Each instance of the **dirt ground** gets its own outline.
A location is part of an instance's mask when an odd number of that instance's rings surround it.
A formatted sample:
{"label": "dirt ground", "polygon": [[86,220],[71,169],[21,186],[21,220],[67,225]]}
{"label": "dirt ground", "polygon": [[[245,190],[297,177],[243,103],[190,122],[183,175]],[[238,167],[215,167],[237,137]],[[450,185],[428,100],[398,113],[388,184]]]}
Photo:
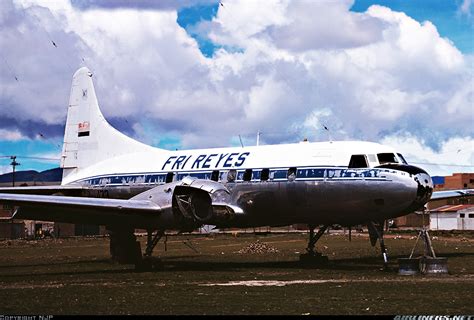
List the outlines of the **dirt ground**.
{"label": "dirt ground", "polygon": [[[367,234],[353,234],[351,243],[346,235],[339,232],[324,235],[316,247],[331,260],[326,267],[308,267],[299,263],[299,254],[304,253],[307,241],[307,233],[287,233],[259,235],[250,234],[174,235],[159,243],[153,255],[160,257],[160,267],[150,272],[137,272],[132,265],[118,265],[109,259],[109,238],[84,238],[0,241],[0,314],[34,314],[51,315],[101,314],[206,315],[326,315],[420,314],[443,315],[474,314],[474,238],[472,233],[431,235],[437,256],[448,257],[449,274],[437,276],[420,275],[412,276],[399,275],[397,258],[408,257],[415,244],[416,232],[391,233],[385,238],[390,260],[388,271],[381,271],[382,261],[378,245],[371,248]],[[140,237],[143,249],[147,237]],[[422,254],[420,244],[414,255]]]}

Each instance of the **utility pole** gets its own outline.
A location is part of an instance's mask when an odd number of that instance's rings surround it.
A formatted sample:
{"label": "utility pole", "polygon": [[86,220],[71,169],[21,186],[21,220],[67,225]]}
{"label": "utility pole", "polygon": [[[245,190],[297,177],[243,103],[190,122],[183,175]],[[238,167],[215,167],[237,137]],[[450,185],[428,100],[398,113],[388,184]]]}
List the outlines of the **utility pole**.
{"label": "utility pole", "polygon": [[10,157],[12,161],[10,165],[12,165],[13,169],[12,176],[12,186],[15,187],[15,170],[16,166],[20,165],[20,163],[16,162],[16,156],[12,156]]}

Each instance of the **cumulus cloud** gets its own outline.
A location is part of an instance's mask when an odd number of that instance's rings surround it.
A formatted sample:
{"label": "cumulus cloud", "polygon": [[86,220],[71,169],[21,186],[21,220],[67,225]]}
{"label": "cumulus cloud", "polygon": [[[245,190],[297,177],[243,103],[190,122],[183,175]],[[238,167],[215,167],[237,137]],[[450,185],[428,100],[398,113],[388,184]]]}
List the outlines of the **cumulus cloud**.
{"label": "cumulus cloud", "polygon": [[470,137],[453,137],[445,141],[443,141],[439,150],[434,150],[426,145],[424,141],[409,135],[404,136],[388,136],[383,139],[382,143],[392,146],[402,153],[408,162],[424,167],[430,175],[449,175],[454,172],[474,172],[474,138]]}
{"label": "cumulus cloud", "polygon": [[4,174],[12,172],[12,167],[7,165],[0,165],[0,175],[3,174]]}
{"label": "cumulus cloud", "polygon": [[1,129],[0,127],[0,136],[2,140],[11,141],[17,141],[22,140],[26,138],[18,129],[13,130]]}
{"label": "cumulus cloud", "polygon": [[175,10],[196,5],[206,5],[214,3],[217,3],[216,0],[182,0],[178,1],[174,0],[162,0],[158,1],[154,0],[136,0],[132,1],[126,0],[71,0],[71,3],[74,7],[85,10],[100,8],[106,9],[127,8],[140,9],[163,10]]}
{"label": "cumulus cloud", "polygon": [[[295,142],[307,136],[310,140],[349,139],[385,141],[386,137],[408,136],[421,142],[420,147],[438,151],[455,138],[473,139],[474,96],[472,63],[446,38],[442,38],[431,21],[419,22],[404,14],[382,6],[373,6],[363,13],[350,12],[353,1],[226,1],[212,21],[204,21],[194,26],[193,31],[220,48],[209,59],[202,54],[196,41],[177,22],[177,12],[174,4],[143,1],[133,6],[119,2],[80,1],[2,0],[0,15],[0,45],[3,57],[9,66],[1,64],[0,129],[19,128],[21,134],[32,137],[34,132],[27,123],[42,126],[41,130],[54,127],[58,136],[62,135],[71,77],[77,67],[86,64],[93,72],[97,95],[105,116],[140,140],[160,145],[173,143],[181,148],[227,146],[240,134],[248,141],[254,141],[257,131],[262,131],[261,143]],[[1,119],[13,119],[14,127]]]}
{"label": "cumulus cloud", "polygon": [[472,13],[472,0],[463,0],[459,8],[459,9],[461,13],[466,15],[470,17],[471,17]]}

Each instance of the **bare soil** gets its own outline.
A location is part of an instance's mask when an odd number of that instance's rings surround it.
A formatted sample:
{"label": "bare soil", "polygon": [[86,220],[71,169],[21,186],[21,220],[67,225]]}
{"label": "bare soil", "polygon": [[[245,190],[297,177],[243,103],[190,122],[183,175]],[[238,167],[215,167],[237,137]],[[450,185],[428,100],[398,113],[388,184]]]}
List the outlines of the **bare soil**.
{"label": "bare soil", "polygon": [[[84,238],[0,241],[0,314],[85,315],[126,314],[179,315],[363,315],[431,314],[442,315],[474,314],[474,238],[471,233],[433,235],[433,245],[438,256],[448,257],[449,274],[438,276],[417,275],[413,276],[399,276],[397,258],[408,257],[415,243],[416,232],[390,233],[386,239],[390,261],[388,270],[381,271],[382,261],[378,245],[371,248],[367,234],[352,233],[352,242],[342,232],[325,234],[316,247],[331,260],[326,267],[308,267],[299,263],[299,254],[304,253],[307,241],[307,233],[285,233],[260,236],[235,232],[230,234],[168,236],[166,243],[160,242],[155,250],[157,268],[149,272],[136,272],[133,265],[119,265],[109,259],[109,238]],[[259,246],[273,250],[241,250],[254,247],[258,240]],[[143,249],[147,237],[140,237]],[[415,254],[422,253],[420,245]]]}

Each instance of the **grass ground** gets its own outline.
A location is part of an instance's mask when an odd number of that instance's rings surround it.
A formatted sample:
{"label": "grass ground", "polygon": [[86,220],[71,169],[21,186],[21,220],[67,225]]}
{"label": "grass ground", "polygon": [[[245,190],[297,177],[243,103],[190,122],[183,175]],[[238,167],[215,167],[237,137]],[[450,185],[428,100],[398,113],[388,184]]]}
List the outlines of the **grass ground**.
{"label": "grass ground", "polygon": [[[286,234],[269,234],[265,236],[220,234],[209,236],[192,235],[168,236],[166,247],[162,241],[155,250],[155,255],[159,255],[163,264],[162,268],[149,272],[136,272],[133,266],[115,264],[109,260],[109,238],[78,238],[58,240],[24,241],[1,241],[0,247],[0,314],[131,314],[188,315],[271,314],[275,315],[328,314],[441,314],[474,314],[473,298],[474,286],[474,240],[472,234],[434,237],[433,244],[438,256],[448,257],[449,275],[435,276],[398,276],[397,258],[409,255],[415,243],[415,233],[388,234],[386,242],[391,260],[388,271],[380,271],[381,259],[378,247],[371,247],[366,234],[353,234],[351,243],[344,234],[327,234],[319,241],[317,247],[330,258],[329,266],[322,268],[303,267],[298,260],[306,245],[307,234]],[[277,249],[277,253],[245,254],[237,252],[257,240]],[[143,249],[146,237],[141,237]]]}

